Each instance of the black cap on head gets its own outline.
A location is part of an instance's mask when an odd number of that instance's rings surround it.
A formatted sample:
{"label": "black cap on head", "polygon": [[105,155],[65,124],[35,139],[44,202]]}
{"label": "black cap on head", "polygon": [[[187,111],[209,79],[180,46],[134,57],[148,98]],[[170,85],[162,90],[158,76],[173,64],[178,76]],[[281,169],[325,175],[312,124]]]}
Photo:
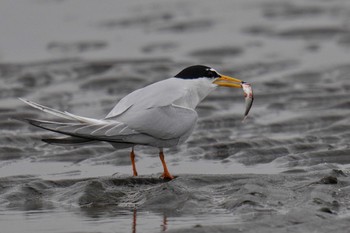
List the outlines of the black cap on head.
{"label": "black cap on head", "polygon": [[210,67],[205,66],[201,65],[194,65],[196,66],[191,66],[184,69],[179,73],[175,76],[176,78],[187,79],[194,79],[206,77],[207,78],[212,78],[214,79],[220,77],[220,76],[215,70]]}

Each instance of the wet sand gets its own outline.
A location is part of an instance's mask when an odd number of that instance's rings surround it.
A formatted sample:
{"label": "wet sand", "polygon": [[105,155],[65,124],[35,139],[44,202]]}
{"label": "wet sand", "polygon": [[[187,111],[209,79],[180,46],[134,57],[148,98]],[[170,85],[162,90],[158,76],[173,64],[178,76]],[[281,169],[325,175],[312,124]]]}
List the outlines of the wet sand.
{"label": "wet sand", "polygon": [[[223,1],[216,3],[206,1],[199,5],[197,1],[174,1],[170,3],[154,0],[149,2],[137,1],[130,3],[122,1],[99,2],[89,1],[29,1],[18,3],[17,12],[13,10],[14,1],[0,2],[0,32],[3,36],[0,41],[0,224],[6,232],[261,232],[347,232],[349,224],[350,141],[350,31],[348,27],[350,4],[346,0],[332,1]],[[63,147],[44,144],[40,139],[54,134],[30,126],[15,119],[22,118],[50,119],[50,116],[24,105],[16,97],[22,97],[50,107],[89,117],[103,118],[122,96],[136,89],[171,76],[183,68],[195,64],[210,65],[223,74],[231,75],[252,83],[255,96],[253,107],[247,120],[243,123],[244,104],[243,93],[239,90],[219,88],[209,95],[198,107],[199,121],[192,136],[184,145],[164,151],[169,168],[177,178],[168,182],[160,179],[161,166],[156,149],[145,147],[136,148],[139,177],[132,178],[128,150],[115,151],[110,145],[101,143],[76,147]],[[33,16],[24,21],[25,14]]]}

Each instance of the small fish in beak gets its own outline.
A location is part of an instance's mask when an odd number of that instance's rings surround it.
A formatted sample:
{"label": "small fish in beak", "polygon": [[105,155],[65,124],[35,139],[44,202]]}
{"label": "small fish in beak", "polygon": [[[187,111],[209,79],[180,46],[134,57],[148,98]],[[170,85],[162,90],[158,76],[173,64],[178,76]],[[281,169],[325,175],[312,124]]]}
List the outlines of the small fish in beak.
{"label": "small fish in beak", "polygon": [[246,107],[243,120],[241,121],[244,121],[247,117],[250,110],[252,106],[254,98],[253,95],[253,91],[250,83],[242,82],[241,84],[244,92],[245,102]]}

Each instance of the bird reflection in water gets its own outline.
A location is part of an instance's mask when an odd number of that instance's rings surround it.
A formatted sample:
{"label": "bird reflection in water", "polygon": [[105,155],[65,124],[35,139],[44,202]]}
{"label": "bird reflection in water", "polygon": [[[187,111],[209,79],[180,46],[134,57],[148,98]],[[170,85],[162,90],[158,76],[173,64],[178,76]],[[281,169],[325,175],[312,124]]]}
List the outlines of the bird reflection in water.
{"label": "bird reflection in water", "polygon": [[162,230],[164,233],[167,229],[167,219],[166,215],[163,215],[163,224],[160,226],[162,226]]}
{"label": "bird reflection in water", "polygon": [[[133,209],[132,226],[132,231],[130,232],[134,233],[137,233],[137,209],[135,208]],[[163,215],[163,218],[161,226],[160,224],[161,228],[161,232],[163,232],[167,231],[167,217],[164,213]]]}
{"label": "bird reflection in water", "polygon": [[136,226],[137,214],[137,210],[135,209],[133,210],[133,214],[132,229],[132,233],[136,233]]}

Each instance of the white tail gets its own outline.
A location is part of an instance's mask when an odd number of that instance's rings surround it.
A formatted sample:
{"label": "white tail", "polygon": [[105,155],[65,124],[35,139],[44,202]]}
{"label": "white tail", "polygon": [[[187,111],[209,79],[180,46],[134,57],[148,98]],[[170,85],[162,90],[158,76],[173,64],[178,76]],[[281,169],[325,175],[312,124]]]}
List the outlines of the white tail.
{"label": "white tail", "polygon": [[47,113],[63,118],[74,121],[77,121],[83,123],[87,123],[96,124],[103,123],[103,121],[96,119],[79,116],[72,114],[68,112],[64,112],[47,107],[36,103],[25,99],[19,98],[21,101],[29,105],[34,108],[38,109]]}

